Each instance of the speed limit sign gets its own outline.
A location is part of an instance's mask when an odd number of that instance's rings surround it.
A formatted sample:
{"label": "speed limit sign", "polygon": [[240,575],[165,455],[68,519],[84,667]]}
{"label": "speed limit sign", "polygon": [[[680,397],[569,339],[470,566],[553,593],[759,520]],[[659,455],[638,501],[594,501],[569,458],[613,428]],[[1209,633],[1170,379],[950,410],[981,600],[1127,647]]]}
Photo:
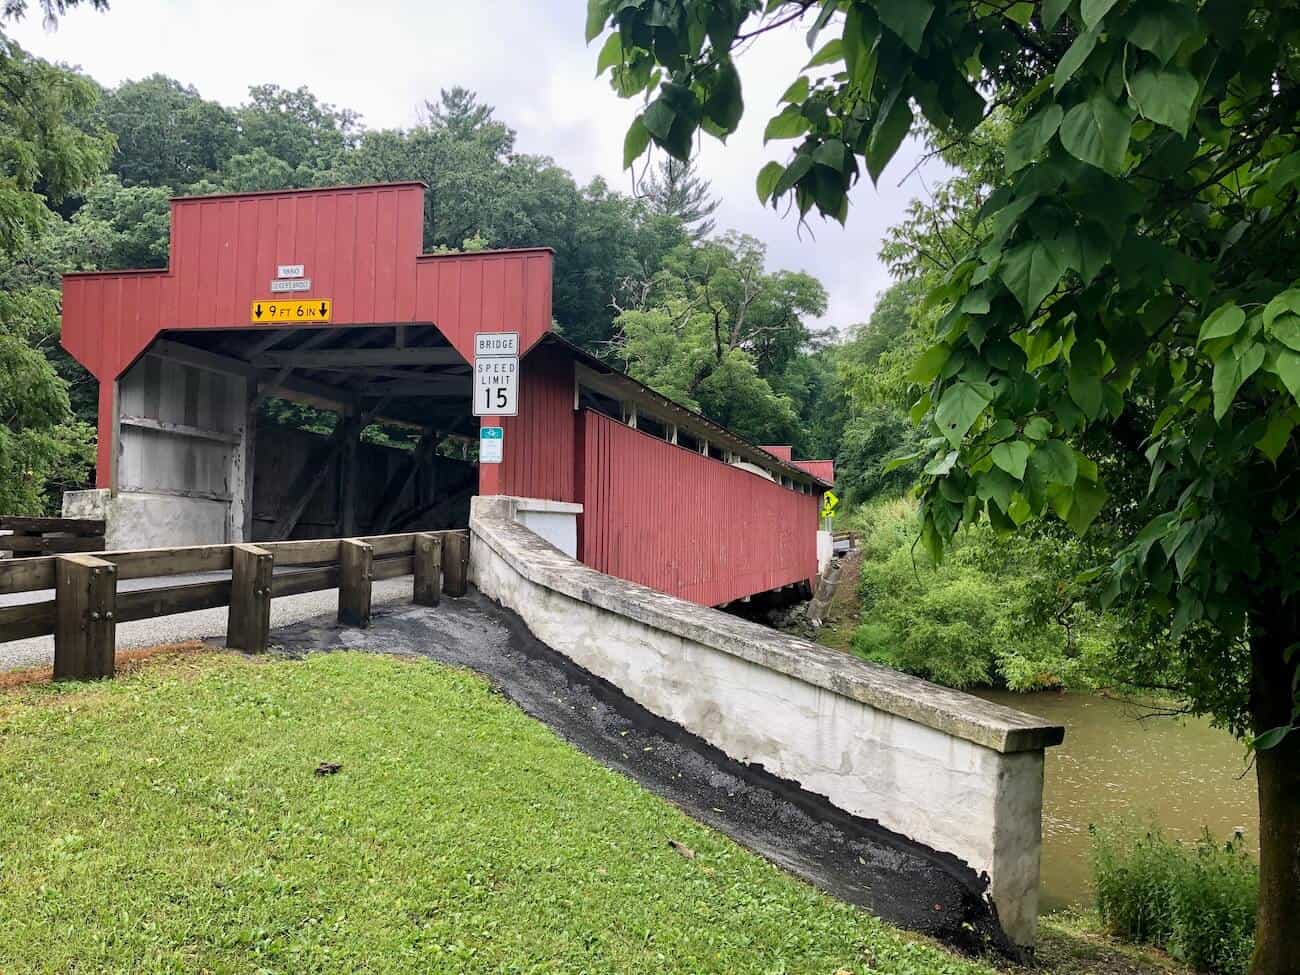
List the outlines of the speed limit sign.
{"label": "speed limit sign", "polygon": [[[473,414],[477,416],[516,416],[518,412],[518,394],[519,360],[517,354],[517,333],[484,334],[476,335],[476,352],[474,371]],[[514,338],[513,342],[499,341],[507,337]],[[501,356],[500,351],[515,352]]]}

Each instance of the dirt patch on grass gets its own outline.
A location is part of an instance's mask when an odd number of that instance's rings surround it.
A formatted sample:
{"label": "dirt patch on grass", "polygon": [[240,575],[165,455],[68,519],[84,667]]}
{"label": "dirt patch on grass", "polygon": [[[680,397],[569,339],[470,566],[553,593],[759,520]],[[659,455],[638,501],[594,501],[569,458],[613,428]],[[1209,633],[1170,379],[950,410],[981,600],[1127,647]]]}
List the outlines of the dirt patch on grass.
{"label": "dirt patch on grass", "polygon": [[[213,648],[198,640],[187,641],[121,651],[116,654],[115,667],[115,676],[120,677],[129,675],[148,663],[163,658],[176,659],[213,652]],[[0,693],[28,688],[53,682],[53,667],[43,666],[0,672]]]}

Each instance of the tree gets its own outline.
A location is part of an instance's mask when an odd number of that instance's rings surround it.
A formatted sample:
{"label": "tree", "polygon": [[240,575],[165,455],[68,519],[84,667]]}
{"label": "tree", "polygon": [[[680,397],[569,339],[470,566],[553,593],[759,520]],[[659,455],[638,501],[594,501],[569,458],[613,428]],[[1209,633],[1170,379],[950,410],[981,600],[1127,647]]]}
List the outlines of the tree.
{"label": "tree", "polygon": [[774,388],[797,361],[801,363],[814,338],[803,319],[825,313],[826,293],[819,281],[803,272],[765,271],[765,247],[752,237],[729,233],[712,241],[679,245],[664,260],[660,272],[628,289],[634,293],[626,308],[621,306],[613,349],[631,375],[681,403],[700,411],[756,442],[790,443],[800,427],[795,399]]}
{"label": "tree", "polygon": [[683,162],[670,156],[662,160],[656,173],[652,174],[642,187],[642,192],[656,213],[676,217],[689,231],[693,240],[699,240],[713,233],[716,223],[710,218],[720,205],[720,201],[713,197],[709,182],[696,174],[692,161]]}
{"label": "tree", "polygon": [[186,187],[223,168],[234,153],[239,137],[235,116],[221,104],[203,99],[195,89],[158,73],[137,81],[127,81],[101,95],[96,116],[117,137],[117,150],[110,166],[125,186]]}
{"label": "tree", "polygon": [[78,478],[90,461],[91,430],[72,418],[66,383],[58,377],[47,356],[58,340],[58,292],[49,286],[47,268],[24,261],[26,251],[41,248],[51,225],[59,219],[46,206],[83,191],[105,166],[113,143],[110,134],[79,126],[93,105],[96,88],[85,78],[32,57],[0,34],[0,89],[6,92],[5,111],[0,114],[0,201],[0,512],[41,513],[58,486]]}
{"label": "tree", "polygon": [[768,138],[798,140],[785,162],[768,162],[757,175],[760,199],[843,220],[862,168],[875,181],[921,114],[940,139],[962,141],[990,112],[986,95],[1009,113],[1005,161],[978,217],[978,237],[927,297],[939,313],[934,339],[912,371],[934,453],[924,487],[922,538],[936,557],[961,526],[985,519],[1001,532],[1053,515],[1084,532],[1107,504],[1108,491],[1093,453],[1098,440],[1145,458],[1150,471],[1135,530],[1107,569],[1108,595],[1170,635],[1191,708],[1211,713],[1253,744],[1261,813],[1261,889],[1253,973],[1291,972],[1300,949],[1300,614],[1298,610],[1300,515],[1295,428],[1300,419],[1300,226],[1296,219],[1300,176],[1300,7],[1290,0],[1046,0],[1042,4],[928,0],[776,0],[757,24],[758,0],[590,0],[588,36],[613,28],[598,61],[623,94],[648,96],[624,143],[631,162],[653,142],[680,159],[689,157],[698,128],[722,137],[735,130],[744,109],[734,47],[782,28],[805,30],[816,51],[767,128]]}
{"label": "tree", "polygon": [[272,84],[251,86],[248,101],[236,112],[240,133],[239,158],[265,154],[252,164],[244,163],[241,168],[244,173],[266,169],[260,160],[269,157],[285,164],[293,182],[285,185],[305,186],[311,184],[318,173],[328,170],[342,152],[352,147],[358,138],[359,120],[357,113],[320,102],[305,86],[291,91]]}

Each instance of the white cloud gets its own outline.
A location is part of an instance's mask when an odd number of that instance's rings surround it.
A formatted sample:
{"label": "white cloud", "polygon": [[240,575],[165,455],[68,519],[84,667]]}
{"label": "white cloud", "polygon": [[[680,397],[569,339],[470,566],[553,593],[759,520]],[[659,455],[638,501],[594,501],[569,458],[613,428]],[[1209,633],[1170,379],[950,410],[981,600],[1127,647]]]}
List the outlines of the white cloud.
{"label": "white cloud", "polygon": [[[44,31],[37,15],[7,29],[20,44],[43,57],[78,65],[105,85],[158,72],[195,86],[204,96],[237,105],[252,84],[306,85],[323,100],[359,111],[368,127],[408,126],[416,122],[418,106],[443,88],[459,84],[477,91],[518,134],[519,151],[551,155],[583,182],[599,174],[624,192],[632,189],[631,175],[621,170],[621,142],[636,105],[616,98],[604,80],[593,79],[596,50],[583,44],[585,5],[581,0],[478,0],[472,3],[326,0],[308,5],[277,0],[190,0],[163,5],[118,1],[106,15],[80,8],[69,13],[55,32]],[[907,142],[875,188],[865,179],[855,190],[847,228],[815,218],[801,230],[795,216],[760,207],[754,192],[754,176],[765,160],[784,157],[789,143],[762,144],[762,131],[782,92],[809,56],[800,30],[769,34],[740,57],[747,112],[741,128],[724,147],[705,137],[698,165],[723,200],[717,225],[752,234],[768,244],[771,266],[806,270],[822,278],[832,298],[824,324],[842,326],[867,318],[876,295],[890,282],[877,254],[884,231],[900,218],[909,199],[923,192],[919,177],[897,186],[920,157],[919,146]],[[920,171],[931,181],[943,173],[937,163],[927,162]]]}

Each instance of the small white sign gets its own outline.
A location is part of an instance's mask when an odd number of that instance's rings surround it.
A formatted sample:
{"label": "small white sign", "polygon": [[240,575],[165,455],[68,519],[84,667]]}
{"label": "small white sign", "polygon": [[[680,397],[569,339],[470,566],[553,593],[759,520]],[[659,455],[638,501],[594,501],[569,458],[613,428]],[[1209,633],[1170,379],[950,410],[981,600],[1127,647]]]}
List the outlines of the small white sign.
{"label": "small white sign", "polygon": [[490,357],[517,357],[519,353],[519,334],[515,332],[496,332],[484,333],[475,333],[475,358]]}
{"label": "small white sign", "polygon": [[293,265],[277,265],[277,270],[276,277],[281,278],[302,278],[305,274],[305,266],[300,264]]}
{"label": "small white sign", "polygon": [[499,427],[480,427],[479,459],[480,463],[498,464],[503,462],[503,429]]}
{"label": "small white sign", "polygon": [[271,293],[304,292],[310,290],[311,286],[311,279],[300,278],[302,279],[275,280],[270,283],[270,289]]}
{"label": "small white sign", "polygon": [[473,402],[473,414],[477,416],[516,416],[518,412],[519,362],[518,358],[477,357],[475,361],[475,376]]}

